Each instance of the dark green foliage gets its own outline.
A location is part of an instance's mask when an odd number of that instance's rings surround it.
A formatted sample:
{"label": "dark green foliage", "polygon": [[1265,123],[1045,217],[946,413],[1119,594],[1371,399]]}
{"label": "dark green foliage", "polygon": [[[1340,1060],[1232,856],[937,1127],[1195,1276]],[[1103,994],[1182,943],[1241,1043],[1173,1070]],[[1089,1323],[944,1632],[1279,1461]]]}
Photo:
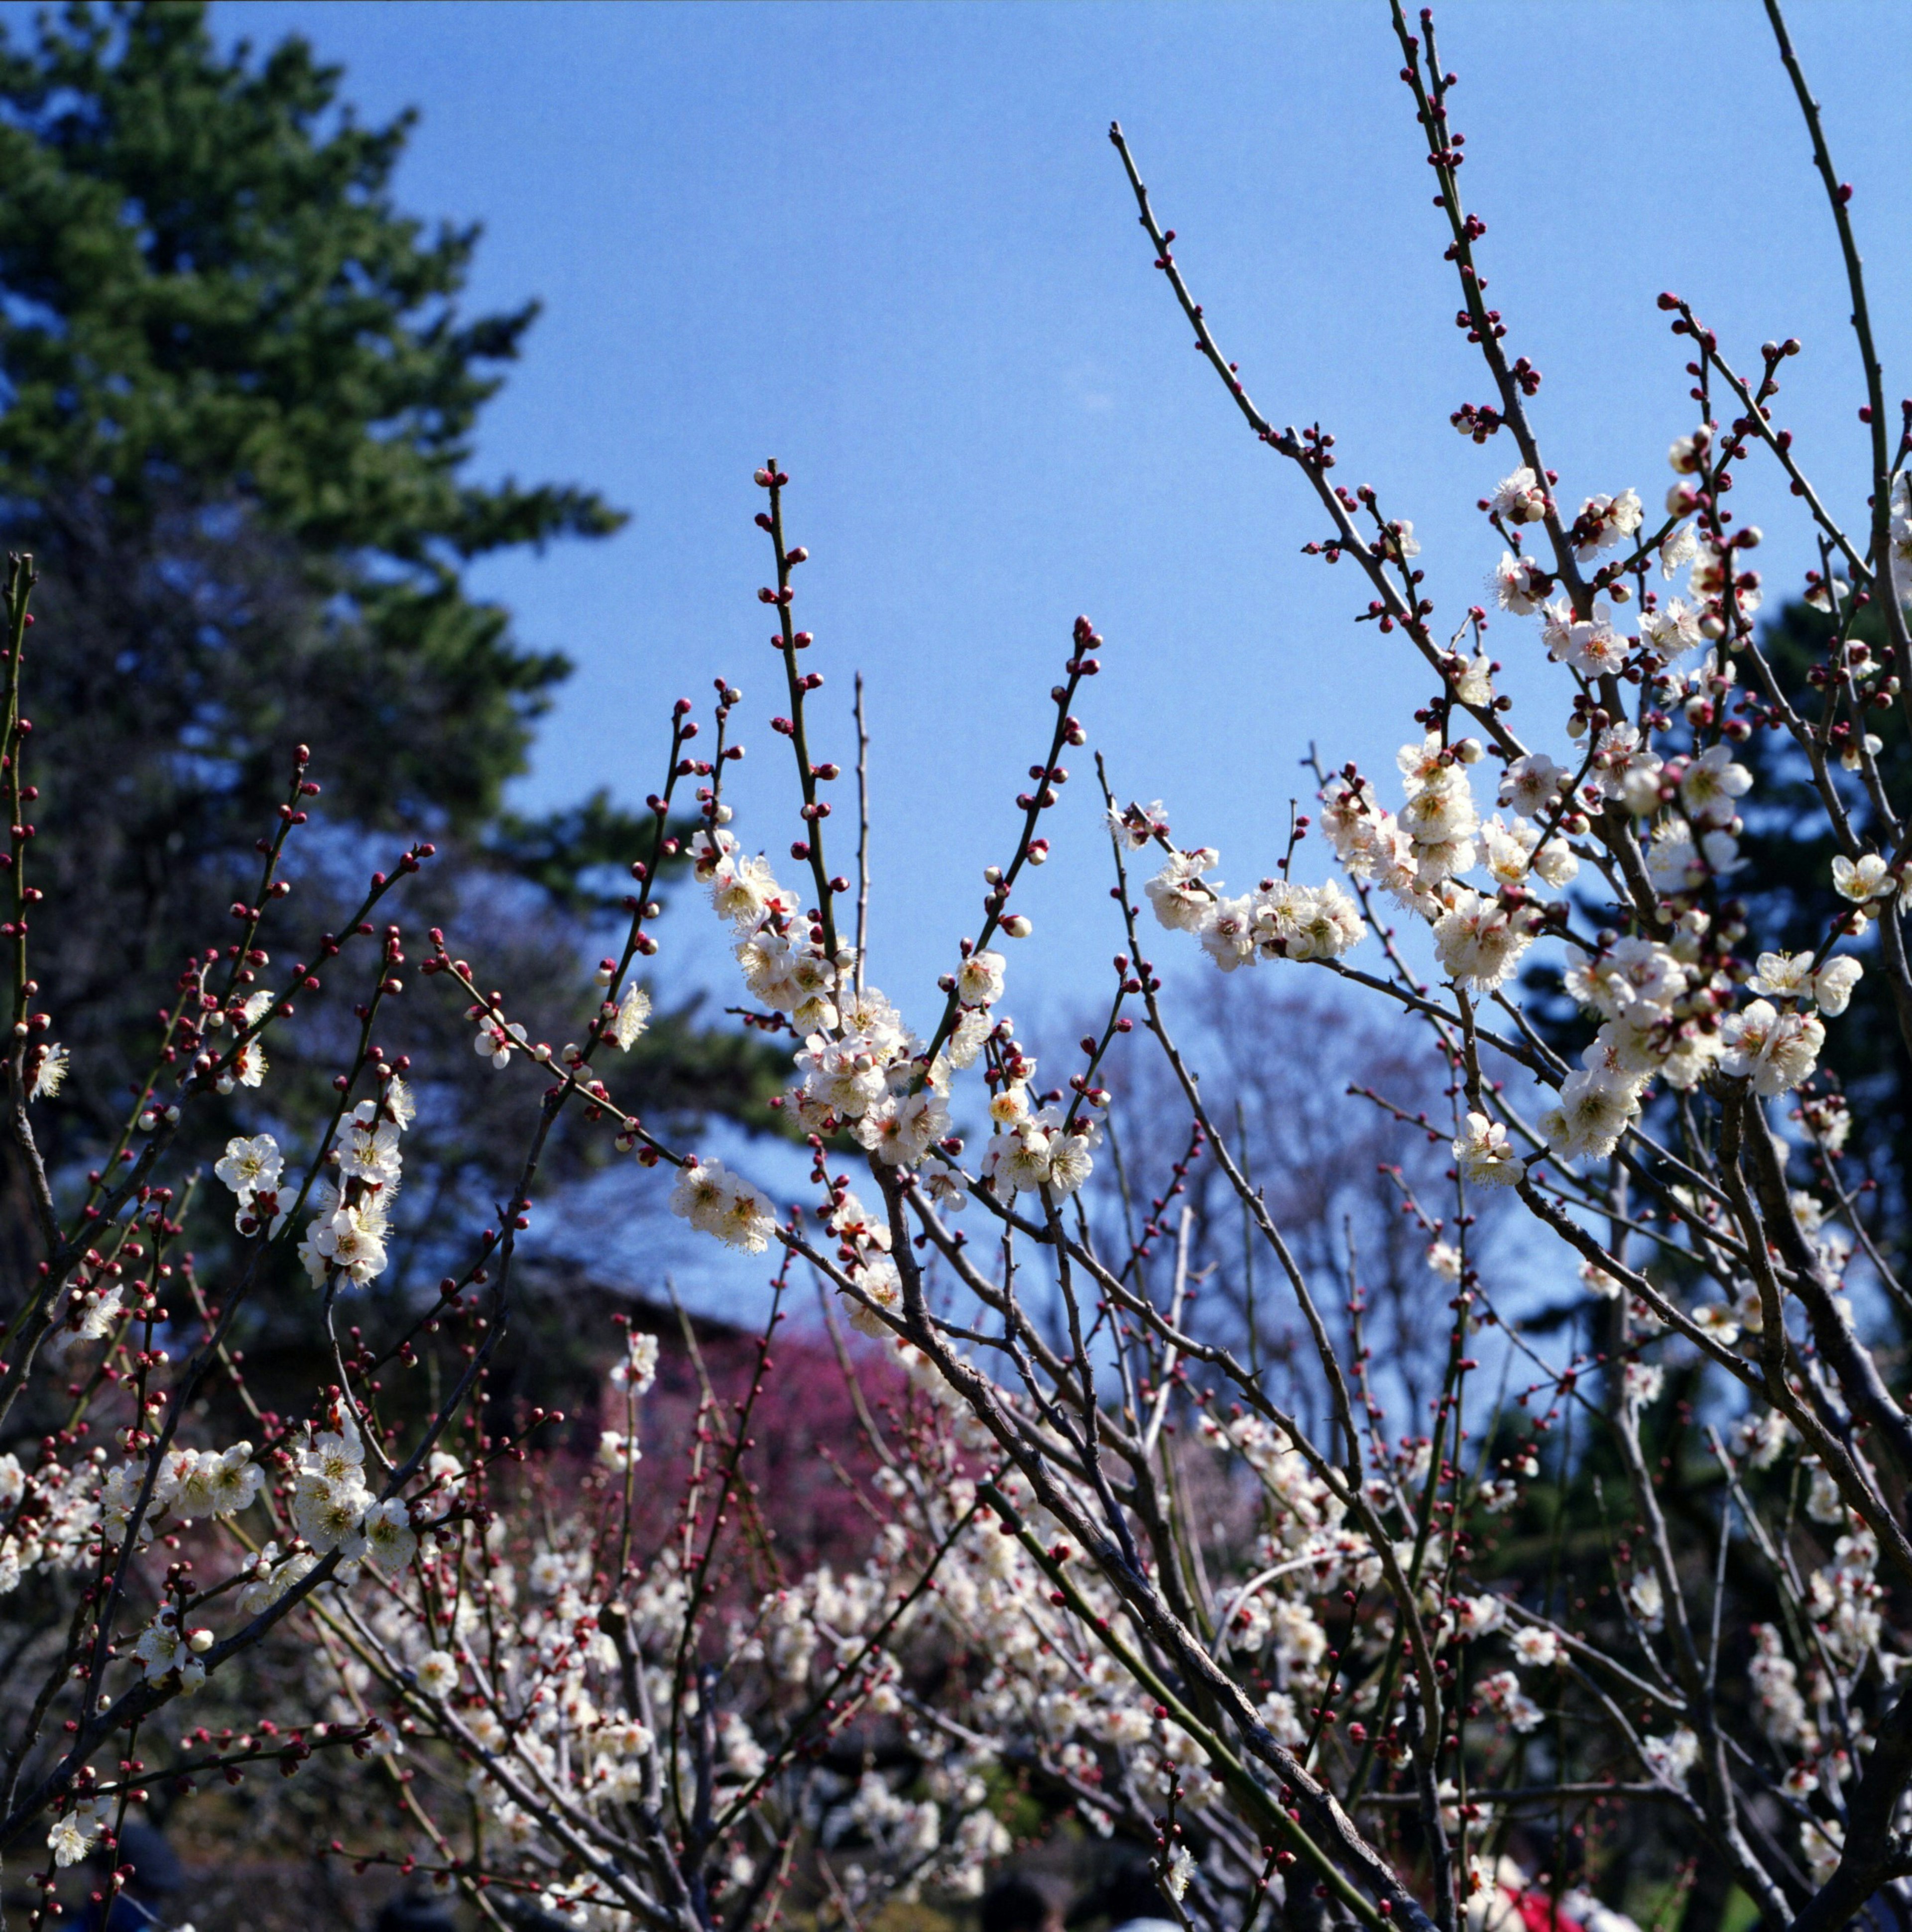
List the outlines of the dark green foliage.
{"label": "dark green foliage", "polygon": [[[554,1042],[577,1036],[597,997],[587,970],[650,827],[597,796],[536,821],[502,808],[566,660],[518,641],[505,610],[467,594],[464,566],[499,550],[614,531],[622,514],[569,484],[475,486],[464,476],[480,412],[519,352],[537,307],[471,316],[460,308],[479,232],[419,221],[395,206],[390,186],[413,118],[368,129],[338,98],[341,76],[295,38],[264,53],[218,52],[196,3],[71,7],[0,51],[0,534],[40,572],[26,689],[34,734],[35,968],[74,1074],[47,1127],[55,1164],[81,1162],[119,1114],[185,954],[234,938],[227,907],[248,894],[299,742],[325,790],[292,860],[297,889],[266,942],[281,961],[338,920],[406,837],[434,838],[441,856],[394,910],[419,945],[430,920],[463,934],[477,969]],[[459,1012],[419,980],[401,1023],[436,1106],[414,1149],[416,1208],[437,1187],[482,1200],[519,1156],[521,1137]],[[770,1076],[751,1042],[666,1015],[620,1070],[620,1096],[649,1109],[720,1108],[759,1120]],[[269,1124],[294,1131],[329,1099],[328,1020],[316,1003],[308,1066],[276,1055]],[[0,1180],[0,1244],[20,1263],[17,1175]]]}
{"label": "dark green foliage", "polygon": [[623,519],[593,494],[566,486],[477,488],[461,479],[479,413],[519,350],[536,307],[466,320],[457,310],[477,231],[425,226],[392,206],[388,186],[410,121],[368,130],[335,106],[339,76],[293,39],[260,61],[216,55],[197,5],[73,9],[31,49],[0,50],[0,498],[11,544],[38,552],[53,653],[77,659],[70,688],[39,699],[50,719],[85,709],[89,745],[135,739],[149,761],[167,760],[192,850],[206,849],[190,819],[210,794],[257,811],[276,790],[283,748],[302,734],[327,753],[344,790],[336,802],[360,823],[471,829],[495,814],[503,784],[524,767],[532,722],[568,668],[561,656],[519,646],[503,611],[464,594],[460,566],[497,550],[614,530]]}
{"label": "dark green foliage", "polygon": [[[1834,920],[1849,909],[1832,889],[1831,862],[1837,849],[1805,760],[1780,731],[1757,731],[1735,754],[1754,772],[1754,784],[1742,803],[1746,827],[1742,843],[1750,934],[1742,950],[1752,958],[1762,950],[1811,950],[1822,943]],[[1820,1064],[1835,1077],[1853,1101],[1852,1152],[1880,1180],[1895,1210],[1878,1221],[1879,1236],[1894,1246],[1912,1173],[1912,1108],[1908,1108],[1907,1064],[1874,938],[1856,949],[1867,967],[1845,1016],[1828,1026]],[[1763,631],[1760,644],[1784,689],[1806,690],[1805,671],[1824,660],[1832,631],[1829,619],[1809,606],[1797,602],[1782,608]],[[1899,718],[1874,713],[1871,728],[1883,742],[1877,759],[1888,798],[1912,796],[1912,751]],[[1860,840],[1889,852],[1894,842],[1874,828],[1873,812],[1856,780],[1847,780],[1841,789]],[[1872,611],[1859,612],[1850,633],[1877,650],[1885,643],[1883,623]]]}

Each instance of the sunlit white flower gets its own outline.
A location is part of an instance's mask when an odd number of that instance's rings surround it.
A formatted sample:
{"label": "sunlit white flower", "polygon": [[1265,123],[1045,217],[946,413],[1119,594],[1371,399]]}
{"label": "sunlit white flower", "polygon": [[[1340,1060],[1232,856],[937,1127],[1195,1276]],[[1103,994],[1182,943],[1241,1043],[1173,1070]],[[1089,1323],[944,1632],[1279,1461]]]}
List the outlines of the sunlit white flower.
{"label": "sunlit white flower", "polygon": [[1556,1663],[1561,1652],[1557,1634],[1551,1628],[1532,1624],[1523,1624],[1509,1632],[1508,1642],[1521,1662],[1532,1667],[1545,1667]]}
{"label": "sunlit white flower", "polygon": [[1523,756],[1507,766],[1502,780],[1499,802],[1528,818],[1539,818],[1552,806],[1569,776],[1550,758],[1538,753]]}
{"label": "sunlit white flower", "polygon": [[1213,889],[1204,881],[1202,875],[1218,862],[1219,854],[1211,848],[1175,854],[1155,876],[1146,882],[1144,889],[1160,924],[1172,929],[1198,931],[1208,917],[1215,896]]}
{"label": "sunlit white flower", "polygon": [[1682,801],[1694,822],[1709,826],[1727,824],[1736,815],[1735,800],[1750,789],[1752,774],[1745,767],[1733,761],[1728,746],[1716,744],[1689,764],[1680,782]]}
{"label": "sunlit white flower", "polygon": [[224,1155],[214,1166],[214,1175],[239,1196],[242,1203],[249,1203],[257,1191],[276,1190],[282,1172],[283,1160],[280,1149],[272,1134],[263,1133],[253,1138],[236,1137],[228,1141]]}
{"label": "sunlit white flower", "polygon": [[659,1355],[659,1339],[656,1334],[634,1328],[629,1332],[625,1359],[611,1369],[608,1378],[613,1385],[626,1388],[632,1396],[640,1397],[648,1392],[655,1382]]}
{"label": "sunlit white flower", "polygon": [[609,1031],[614,1042],[620,1049],[627,1051],[647,1029],[652,1012],[652,1003],[647,993],[635,982],[626,988],[619,1003]]}
{"label": "sunlit white flower", "polygon": [[1864,904],[1874,899],[1892,896],[1898,890],[1898,883],[1891,873],[1889,861],[1880,854],[1865,853],[1856,862],[1841,855],[1835,856],[1831,863],[1834,888],[1841,897],[1856,904]]}
{"label": "sunlit white flower", "polygon": [[1454,889],[1448,909],[1436,922],[1433,935],[1442,969],[1451,978],[1477,992],[1488,992],[1502,983],[1514,969],[1532,938],[1533,920],[1527,911],[1511,910],[1494,898],[1485,898],[1463,886]]}
{"label": "sunlit white flower", "polygon": [[1612,1152],[1638,1111],[1637,1098],[1601,1080],[1593,1072],[1583,1070],[1568,1076],[1561,1086],[1558,1104],[1543,1114],[1538,1124],[1540,1133],[1556,1154],[1567,1158],[1602,1157]]}
{"label": "sunlit white flower", "polygon": [[1245,896],[1218,898],[1210,903],[1208,915],[1199,930],[1202,947],[1224,971],[1232,971],[1255,958],[1256,912],[1254,900]]}
{"label": "sunlit white flower", "polygon": [[1626,1600],[1643,1629],[1650,1634],[1657,1633],[1664,1626],[1664,1596],[1658,1576],[1653,1570],[1643,1568],[1635,1571],[1625,1588]]}
{"label": "sunlit white flower", "polygon": [[1515,1185],[1526,1179],[1526,1164],[1512,1150],[1505,1125],[1476,1112],[1469,1112],[1465,1128],[1452,1142],[1452,1151],[1463,1179],[1475,1184]]}
{"label": "sunlit white flower", "polygon": [[70,1069],[71,1058],[68,1049],[62,1045],[50,1042],[39,1050],[35,1063],[29,1099],[52,1098],[59,1093]]}
{"label": "sunlit white flower", "polygon": [[1493,512],[1508,521],[1517,524],[1539,521],[1544,517],[1547,506],[1546,492],[1532,469],[1523,465],[1497,484],[1490,502]]}
{"label": "sunlit white flower", "polygon": [[80,1862],[89,1855],[113,1811],[113,1800],[104,1798],[79,1802],[52,1827],[46,1842],[53,1853],[56,1866],[64,1868]]}
{"label": "sunlit white flower", "polygon": [[418,1551],[419,1539],[411,1524],[410,1510],[404,1499],[394,1496],[367,1510],[362,1523],[366,1559],[378,1570],[388,1576],[396,1575],[408,1566]]}
{"label": "sunlit white flower", "polygon": [[1506,1719],[1511,1729],[1517,1733],[1526,1733],[1538,1727],[1545,1714],[1522,1690],[1516,1672],[1509,1670],[1489,1674],[1479,1679],[1475,1688],[1478,1695],[1490,1708]]}
{"label": "sunlit white flower", "polygon": [[670,1199],[671,1211],[701,1232],[713,1234],[726,1244],[748,1252],[761,1252],[766,1248],[776,1225],[776,1212],[768,1198],[749,1182],[728,1172],[720,1160],[713,1160],[683,1167]]}
{"label": "sunlit white flower", "polygon": [[458,1666],[454,1658],[443,1649],[432,1649],[419,1659],[413,1670],[419,1689],[429,1696],[443,1697],[455,1688],[458,1679]]}
{"label": "sunlit white flower", "polygon": [[1649,1770],[1660,1780],[1682,1788],[1698,1757],[1698,1738],[1692,1731],[1682,1725],[1667,1736],[1649,1736],[1642,1741],[1641,1753]]}
{"label": "sunlit white flower", "polygon": [[1755,973],[1747,982],[1749,989],[1760,996],[1774,1000],[1801,999],[1810,997],[1813,980],[1811,953],[1784,954],[1768,952],[1759,955]]}
{"label": "sunlit white flower", "polygon": [[1503,551],[1500,561],[1487,580],[1488,587],[1499,607],[1517,616],[1529,614],[1538,607],[1547,581],[1544,574],[1532,560],[1511,551]]}
{"label": "sunlit white flower", "polygon": [[1823,1016],[1836,1018],[1845,1012],[1853,991],[1863,974],[1862,963],[1850,955],[1839,955],[1829,960],[1811,978],[1811,995]]}
{"label": "sunlit white flower", "polygon": [[913,1166],[922,1160],[929,1147],[950,1132],[950,1115],[941,1096],[927,1087],[916,1094],[881,1102],[866,1111],[854,1124],[857,1138],[881,1160],[892,1165]]}
{"label": "sunlit white flower", "polygon": [[1738,1340],[1742,1327],[1736,1310],[1724,1304],[1706,1304],[1694,1310],[1692,1318],[1695,1325],[1721,1346],[1730,1348]]}
{"label": "sunlit white flower", "polygon": [[200,1451],[175,1500],[174,1507],[179,1515],[190,1518],[230,1516],[249,1506],[257,1494],[263,1480],[263,1471],[251,1460],[252,1443],[241,1440],[222,1452]]}
{"label": "sunlit white flower", "polygon": [[[1698,538],[1693,525],[1684,523],[1668,534],[1659,547],[1659,559],[1662,578],[1669,580],[1682,568],[1692,563],[1698,553]],[[1673,494],[1669,493],[1669,510],[1673,510]]]}
{"label": "sunlit white flower", "polygon": [[1121,843],[1133,851],[1142,849],[1158,838],[1167,838],[1171,826],[1163,802],[1158,800],[1145,808],[1132,803],[1128,808],[1110,807],[1106,815],[1108,825]]}
{"label": "sunlit white flower", "polygon": [[1720,1060],[1722,1070],[1732,1076],[1751,1079],[1755,1093],[1769,1097],[1790,1091],[1811,1076],[1824,1040],[1824,1027],[1815,1013],[1798,1012],[1781,1014],[1767,1000],[1760,999],[1727,1018],[1721,1032],[1725,1049]]}
{"label": "sunlit white flower", "polygon": [[[1669,663],[1703,642],[1699,611],[1674,596],[1653,610],[1643,613],[1640,620],[1642,640],[1650,646],[1662,664]],[[1667,552],[1664,544],[1661,553],[1664,568]]]}
{"label": "sunlit white flower", "polygon": [[963,961],[957,973],[957,995],[960,1004],[967,1007],[988,1006],[999,1000],[1004,989],[1006,962],[1003,956],[991,950],[974,952]]}

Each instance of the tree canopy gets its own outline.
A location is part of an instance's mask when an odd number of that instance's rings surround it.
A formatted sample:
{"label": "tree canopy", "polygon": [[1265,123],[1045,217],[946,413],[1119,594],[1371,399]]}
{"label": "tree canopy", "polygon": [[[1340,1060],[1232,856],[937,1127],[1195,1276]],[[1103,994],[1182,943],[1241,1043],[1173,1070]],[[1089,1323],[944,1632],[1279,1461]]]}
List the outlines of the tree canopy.
{"label": "tree canopy", "polygon": [[[566,535],[603,536],[623,520],[594,492],[566,484],[479,486],[465,476],[476,424],[538,310],[466,316],[458,307],[479,236],[476,226],[428,226],[396,208],[390,184],[414,117],[367,128],[338,100],[341,74],[295,37],[257,58],[245,46],[220,53],[199,4],[73,6],[27,46],[0,49],[0,489],[11,540],[43,552],[42,608],[138,595],[140,564],[196,620],[154,646],[135,636],[98,669],[152,725],[175,719],[203,740],[197,748],[244,785],[256,758],[294,725],[276,684],[232,664],[296,605],[302,688],[337,684],[349,698],[356,752],[350,808],[371,820],[436,817],[468,827],[496,812],[503,783],[524,767],[532,721],[568,668],[561,656],[518,645],[503,611],[465,594],[460,569],[476,557]],[[110,589],[86,580],[110,558],[119,581]]]}
{"label": "tree canopy", "polygon": [[[392,182],[416,117],[367,127],[341,96],[341,74],[299,38],[224,50],[194,0],[124,0],[105,9],[77,3],[0,47],[0,520],[9,548],[34,553],[40,577],[29,688],[41,822],[35,875],[48,890],[36,944],[75,1070],[56,1156],[72,1156],[117,1115],[125,1082],[150,1051],[152,1008],[179,970],[181,935],[229,940],[226,908],[257,874],[254,842],[279,808],[296,745],[311,746],[328,832],[308,852],[298,905],[323,926],[346,875],[362,879],[366,838],[397,831],[440,842],[431,912],[480,907],[497,944],[534,961],[548,1004],[574,1000],[604,867],[638,850],[638,823],[601,794],[543,820],[507,811],[506,786],[525,770],[536,722],[570,667],[561,652],[521,642],[506,610],[468,591],[466,567],[497,552],[614,532],[625,518],[593,490],[569,483],[473,482],[469,473],[480,416],[521,351],[539,304],[474,314],[464,304],[479,230],[422,220],[398,206]],[[646,1042],[649,1078],[666,1103],[752,1108],[761,1094],[748,1046],[684,1021]],[[451,1110],[455,1163],[486,1157],[470,1131],[485,1117],[476,1103]],[[446,1036],[446,1078],[468,1086],[477,1072],[460,1026]]]}

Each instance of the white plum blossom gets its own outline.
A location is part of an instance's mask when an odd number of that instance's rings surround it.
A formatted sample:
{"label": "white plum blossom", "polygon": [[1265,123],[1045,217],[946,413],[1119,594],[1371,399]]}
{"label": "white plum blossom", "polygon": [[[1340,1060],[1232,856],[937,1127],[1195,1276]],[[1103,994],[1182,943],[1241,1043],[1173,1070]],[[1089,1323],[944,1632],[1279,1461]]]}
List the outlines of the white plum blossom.
{"label": "white plum blossom", "polygon": [[1612,1152],[1638,1112],[1638,1100],[1630,1091],[1611,1084],[1590,1070],[1570,1075],[1561,1085],[1558,1103],[1541,1115],[1539,1132],[1556,1154],[1568,1159],[1603,1157]]}
{"label": "white plum blossom", "polygon": [[1475,1685],[1478,1694],[1488,1706],[1505,1718],[1514,1732],[1523,1734],[1535,1730],[1544,1720],[1544,1713],[1523,1690],[1516,1672],[1508,1670],[1484,1676]]}
{"label": "white plum blossom", "polygon": [[1864,970],[1862,962],[1849,954],[1833,956],[1811,976],[1811,994],[1823,1016],[1835,1018],[1844,1014]]}
{"label": "white plum blossom", "polygon": [[881,1160],[890,1165],[914,1166],[922,1160],[930,1146],[947,1134],[950,1124],[948,1111],[941,1094],[927,1087],[916,1094],[883,1100],[869,1108],[854,1124],[857,1138]]}
{"label": "white plum blossom", "polygon": [[1892,897],[1900,889],[1886,858],[1876,854],[1864,854],[1856,862],[1842,855],[1835,856],[1831,863],[1834,888],[1842,898],[1862,906],[1875,899]]}
{"label": "white plum blossom", "polygon": [[1568,782],[1568,774],[1544,754],[1531,753],[1514,760],[1507,766],[1501,782],[1499,802],[1529,818],[1541,817],[1553,804]]}
{"label": "white plum blossom", "polygon": [[609,1030],[612,1041],[622,1051],[627,1051],[647,1028],[652,1011],[650,996],[635,982],[627,986],[619,1002]]}
{"label": "white plum blossom", "polygon": [[1451,1150],[1464,1180],[1473,1184],[1496,1186],[1517,1185],[1526,1179],[1526,1164],[1513,1153],[1505,1125],[1470,1111],[1463,1131],[1454,1138]]}
{"label": "white plum blossom", "polygon": [[1202,947],[1223,971],[1231,971],[1255,958],[1256,944],[1256,910],[1254,899],[1244,896],[1238,897],[1220,897],[1210,902],[1198,934]]}
{"label": "white plum blossom", "polygon": [[1709,826],[1728,824],[1736,814],[1735,802],[1751,786],[1751,775],[1746,768],[1733,761],[1728,746],[1717,744],[1688,764],[1679,784],[1682,803],[1693,823]]}
{"label": "white plum blossom", "polygon": [[1577,560],[1584,562],[1636,533],[1642,525],[1643,509],[1637,491],[1628,487],[1616,497],[1598,494],[1583,502],[1577,524],[1589,532],[1576,545]]}
{"label": "white plum blossom", "polygon": [[1737,1310],[1723,1303],[1704,1304],[1693,1311],[1692,1318],[1695,1325],[1722,1347],[1730,1348],[1738,1340],[1742,1327]]}
{"label": "white plum blossom", "polygon": [[[1669,663],[1703,642],[1699,611],[1676,596],[1672,596],[1652,610],[1642,614],[1640,634],[1662,664]],[[1661,560],[1664,568],[1668,553],[1667,545],[1662,545]]]}
{"label": "white plum blossom", "polygon": [[1545,574],[1530,558],[1504,550],[1499,564],[1487,580],[1488,587],[1500,608],[1517,616],[1526,616],[1537,610],[1544,593]]}
{"label": "white plum blossom", "polygon": [[1650,1735],[1642,1739],[1641,1752],[1647,1768],[1658,1780],[1682,1789],[1699,1756],[1698,1737],[1688,1728],[1682,1725],[1667,1735]]}
{"label": "white plum blossom", "polygon": [[1553,1629],[1541,1625],[1523,1624],[1510,1631],[1508,1641],[1521,1663],[1531,1667],[1546,1667],[1556,1662],[1562,1652],[1558,1635]]}
{"label": "white plum blossom", "polygon": [[1167,928],[1198,932],[1210,915],[1216,896],[1202,876],[1219,862],[1219,854],[1211,848],[1175,854],[1155,876],[1145,883],[1144,890],[1159,922]]}
{"label": "white plum blossom", "polygon": [[1442,969],[1450,977],[1477,992],[1488,992],[1504,982],[1514,971],[1530,943],[1535,922],[1530,912],[1508,908],[1496,898],[1484,898],[1464,886],[1451,888],[1448,908],[1435,924],[1433,937]]}
{"label": "white plum blossom", "polygon": [[1564,599],[1545,604],[1542,636],[1550,657],[1590,679],[1618,674],[1625,662],[1628,649],[1627,640],[1616,628],[1612,607],[1604,601],[1594,604],[1589,617],[1580,618]]}
{"label": "white plum blossom", "polygon": [[1721,1033],[1725,1049],[1720,1063],[1723,1072],[1733,1077],[1749,1079],[1756,1094],[1769,1097],[1788,1092],[1811,1076],[1826,1034],[1823,1024],[1814,1013],[1796,1012],[1781,1014],[1768,1000],[1759,999],[1727,1019]]}
{"label": "white plum blossom", "polygon": [[[1659,548],[1659,562],[1663,579],[1670,580],[1682,568],[1690,566],[1697,556],[1699,547],[1698,535],[1691,524],[1682,524],[1664,538]],[[1674,508],[1674,492],[1669,492],[1668,509],[1679,514]]]}
{"label": "white plum blossom", "polygon": [[1632,1612],[1647,1633],[1655,1634],[1664,1626],[1666,1601],[1658,1576],[1650,1569],[1643,1568],[1635,1570],[1625,1587],[1626,1600]]}
{"label": "white plum blossom", "polygon": [[283,1168],[283,1158],[276,1141],[269,1132],[251,1137],[236,1137],[228,1142],[223,1156],[214,1165],[215,1176],[239,1196],[242,1205],[248,1204],[259,1192],[277,1190]]}
{"label": "white plum blossom", "polygon": [[722,1161],[714,1159],[683,1166],[670,1198],[671,1211],[701,1232],[714,1234],[726,1244],[752,1253],[764,1252],[776,1223],[776,1212],[768,1198],[750,1182],[728,1172]]}
{"label": "white plum blossom", "polygon": [[1121,845],[1130,850],[1139,850],[1159,839],[1166,840],[1170,834],[1170,825],[1163,802],[1158,799],[1145,808],[1133,804],[1127,808],[1111,807],[1106,818],[1112,833]]}
{"label": "white plum blossom", "polygon": [[208,1450],[189,1452],[193,1459],[173,1501],[175,1513],[185,1518],[228,1516],[248,1508],[259,1492],[264,1473],[252,1458],[253,1444],[242,1440],[222,1452]]}
{"label": "white plum blossom", "polygon": [[366,1558],[377,1570],[389,1576],[395,1574],[410,1564],[418,1550],[419,1539],[411,1522],[410,1510],[402,1498],[395,1496],[373,1506],[364,1516],[360,1527],[365,1541]]}
{"label": "white plum blossom", "polygon": [[1497,484],[1490,499],[1491,512],[1508,521],[1517,524],[1541,521],[1544,517],[1548,505],[1548,498],[1538,477],[1531,468],[1522,466]]}
{"label": "white plum blossom", "polygon": [[443,1649],[434,1648],[419,1658],[413,1670],[419,1688],[428,1696],[443,1698],[455,1688],[460,1675],[456,1660]]}
{"label": "white plum blossom", "polygon": [[62,1868],[71,1867],[86,1858],[114,1812],[114,1801],[104,1798],[80,1800],[55,1822],[45,1841],[53,1854],[55,1866]]}
{"label": "white plum blossom", "polygon": [[994,1004],[1003,994],[1006,962],[1003,956],[992,950],[981,950],[971,953],[962,963],[957,974],[957,998],[965,1007],[984,1007]]}

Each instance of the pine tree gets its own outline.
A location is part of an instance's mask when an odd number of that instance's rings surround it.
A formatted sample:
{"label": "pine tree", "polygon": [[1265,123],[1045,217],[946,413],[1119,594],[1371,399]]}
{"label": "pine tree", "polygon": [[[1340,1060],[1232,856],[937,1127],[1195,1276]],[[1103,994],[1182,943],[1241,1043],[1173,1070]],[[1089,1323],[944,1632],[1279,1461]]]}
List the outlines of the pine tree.
{"label": "pine tree", "polygon": [[[613,532],[624,518],[593,491],[566,484],[476,486],[465,476],[478,418],[521,349],[538,305],[474,316],[461,306],[479,231],[421,222],[395,205],[391,184],[414,117],[368,128],[341,100],[341,74],[295,37],[263,53],[216,48],[201,4],[151,0],[42,18],[30,40],[0,44],[0,521],[8,548],[34,554],[40,575],[29,681],[39,801],[35,876],[47,892],[35,957],[74,1068],[56,1158],[77,1160],[112,1120],[152,1047],[152,1014],[180,968],[156,935],[230,939],[223,914],[257,868],[253,842],[272,823],[296,742],[312,746],[327,832],[299,890],[302,911],[322,926],[330,880],[412,835],[440,842],[435,910],[482,904],[489,928],[554,1003],[575,996],[602,867],[640,850],[637,824],[602,796],[543,822],[514,818],[502,806],[567,661],[518,642],[506,611],[466,590],[466,566],[499,551]],[[640,1073],[664,1104],[752,1112],[765,1088],[759,1055],[679,1016],[645,1042]],[[470,1094],[447,1117],[446,1184],[488,1171],[485,1102]],[[461,1028],[438,1016],[446,1076],[469,1088],[479,1072]]]}

